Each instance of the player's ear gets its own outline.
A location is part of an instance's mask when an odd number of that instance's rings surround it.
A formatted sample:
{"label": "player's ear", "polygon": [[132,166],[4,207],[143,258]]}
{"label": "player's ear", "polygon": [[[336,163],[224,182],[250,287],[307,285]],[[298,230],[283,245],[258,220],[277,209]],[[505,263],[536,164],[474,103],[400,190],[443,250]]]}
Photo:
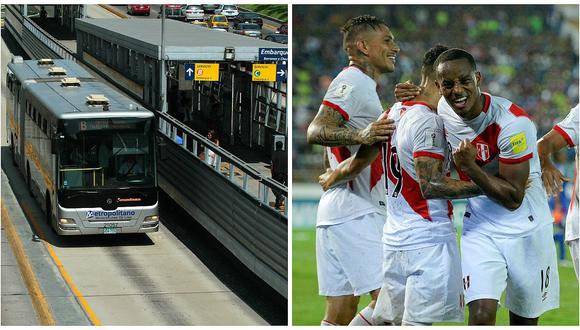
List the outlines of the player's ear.
{"label": "player's ear", "polygon": [[476,80],[476,86],[479,87],[480,87],[481,82],[482,80],[482,76],[480,72],[478,71],[475,72]]}
{"label": "player's ear", "polygon": [[360,39],[356,41],[356,46],[357,50],[363,54],[364,56],[368,55],[368,50],[366,41]]}

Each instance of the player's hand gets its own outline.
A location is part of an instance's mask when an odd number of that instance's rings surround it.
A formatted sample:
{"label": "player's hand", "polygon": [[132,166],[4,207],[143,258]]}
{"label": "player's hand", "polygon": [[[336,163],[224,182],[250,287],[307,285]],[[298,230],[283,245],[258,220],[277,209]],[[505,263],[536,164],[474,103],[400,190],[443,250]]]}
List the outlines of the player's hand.
{"label": "player's hand", "polygon": [[475,161],[476,157],[477,149],[471,144],[469,139],[464,139],[466,140],[461,141],[457,149],[453,153],[454,162],[458,168],[462,169],[466,169],[476,164]]}
{"label": "player's hand", "polygon": [[386,113],[383,113],[378,120],[371,123],[364,129],[359,132],[360,144],[372,145],[378,142],[383,142],[387,141],[394,132],[395,128],[394,120],[390,119],[387,119]]}
{"label": "player's hand", "polygon": [[421,93],[421,87],[415,85],[410,81],[408,81],[404,83],[400,83],[396,84],[394,93],[397,100],[402,102],[411,100],[413,99]]}
{"label": "player's hand", "polygon": [[319,176],[319,183],[324,191],[326,191],[330,188],[332,183],[330,179],[330,177],[333,172],[330,168],[327,168],[326,172]]}
{"label": "player's hand", "polygon": [[556,196],[563,191],[563,183],[564,181],[568,182],[572,181],[571,179],[566,177],[554,166],[550,163],[551,164],[545,164],[542,168],[542,180],[548,196]]}

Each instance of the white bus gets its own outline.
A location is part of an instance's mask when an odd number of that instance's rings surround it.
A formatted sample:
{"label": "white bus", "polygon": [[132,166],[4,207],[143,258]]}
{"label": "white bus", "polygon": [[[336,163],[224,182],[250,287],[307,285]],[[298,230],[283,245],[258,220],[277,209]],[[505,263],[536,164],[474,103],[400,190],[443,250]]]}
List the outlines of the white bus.
{"label": "white bus", "polygon": [[157,183],[155,153],[155,121],[154,114],[135,102],[95,79],[77,64],[66,60],[37,60],[24,61],[19,57],[14,57],[8,68],[6,83],[7,135],[14,161],[24,175],[30,192],[39,202],[51,227],[60,235],[110,234],[155,232],[159,229]]}

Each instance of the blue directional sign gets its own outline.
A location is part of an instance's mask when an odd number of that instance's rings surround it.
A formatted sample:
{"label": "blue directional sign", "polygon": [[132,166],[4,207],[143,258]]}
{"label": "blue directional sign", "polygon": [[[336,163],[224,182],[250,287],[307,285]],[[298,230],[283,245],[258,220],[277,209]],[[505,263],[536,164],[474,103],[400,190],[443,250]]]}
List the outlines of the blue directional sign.
{"label": "blue directional sign", "polygon": [[185,80],[194,80],[195,74],[195,64],[186,64],[184,65],[185,75]]}
{"label": "blue directional sign", "polygon": [[276,80],[279,81],[286,81],[288,73],[287,72],[287,65],[285,64],[279,64],[277,65],[276,76]]}
{"label": "blue directional sign", "polygon": [[259,60],[260,62],[265,61],[288,61],[288,49],[286,48],[259,48]]}

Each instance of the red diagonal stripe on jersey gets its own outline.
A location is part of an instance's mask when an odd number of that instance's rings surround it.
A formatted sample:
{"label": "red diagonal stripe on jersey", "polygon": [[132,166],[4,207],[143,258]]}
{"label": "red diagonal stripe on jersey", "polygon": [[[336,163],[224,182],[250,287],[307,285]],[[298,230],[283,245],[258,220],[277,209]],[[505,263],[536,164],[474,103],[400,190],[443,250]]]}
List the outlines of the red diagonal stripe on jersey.
{"label": "red diagonal stripe on jersey", "polygon": [[371,192],[373,188],[380,180],[384,172],[383,165],[382,149],[382,145],[378,144],[379,151],[378,155],[371,165],[370,189]]}
{"label": "red diagonal stripe on jersey", "polygon": [[[336,158],[338,163],[340,163],[347,159],[351,156],[351,152],[348,148],[344,146],[339,146],[341,147],[330,147],[331,152]],[[351,189],[353,188],[352,183],[352,181],[349,181],[349,186]]]}
{"label": "red diagonal stripe on jersey", "polygon": [[476,161],[479,166],[485,165],[490,162],[499,154],[498,141],[498,137],[501,130],[500,126],[496,123],[492,123],[482,132],[474,138],[470,143],[477,148],[477,143],[481,143],[486,144],[489,148],[489,157],[484,162],[478,153],[476,157]]}
{"label": "red diagonal stripe on jersey", "polygon": [[427,220],[432,221],[429,213],[429,209],[427,201],[423,196],[421,192],[419,184],[402,168],[401,169],[403,179],[402,194],[404,198],[412,209],[418,214],[422,217]]}
{"label": "red diagonal stripe on jersey", "polygon": [[530,117],[525,110],[524,110],[515,104],[512,103],[511,107],[510,105],[509,111],[517,117],[523,116],[529,118],[531,118]]}

